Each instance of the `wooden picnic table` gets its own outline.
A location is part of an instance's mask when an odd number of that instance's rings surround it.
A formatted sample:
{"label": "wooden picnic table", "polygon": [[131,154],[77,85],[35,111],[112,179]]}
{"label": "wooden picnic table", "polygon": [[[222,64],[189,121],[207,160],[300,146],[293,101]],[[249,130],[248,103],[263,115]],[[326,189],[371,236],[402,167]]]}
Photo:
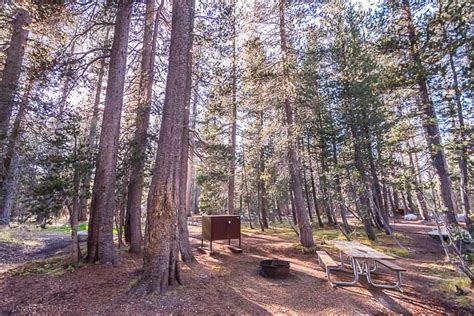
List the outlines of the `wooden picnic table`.
{"label": "wooden picnic table", "polygon": [[[394,264],[395,258],[385,254],[359,242],[349,241],[337,241],[333,244],[339,249],[341,262],[338,268],[332,270],[343,270],[345,262],[349,262],[353,271],[354,277],[352,281],[331,281],[329,273],[328,278],[332,284],[340,286],[354,286],[358,281],[360,275],[364,275],[369,283],[376,287],[391,289],[400,289],[401,283],[401,273],[404,269]],[[393,284],[383,284],[374,282],[371,276],[371,273],[376,271],[378,263],[385,266],[397,273],[397,282]]]}
{"label": "wooden picnic table", "polygon": [[339,250],[343,254],[350,258],[372,260],[395,260],[395,258],[378,251],[366,245],[364,245],[358,242],[350,241],[335,241],[335,245]]}

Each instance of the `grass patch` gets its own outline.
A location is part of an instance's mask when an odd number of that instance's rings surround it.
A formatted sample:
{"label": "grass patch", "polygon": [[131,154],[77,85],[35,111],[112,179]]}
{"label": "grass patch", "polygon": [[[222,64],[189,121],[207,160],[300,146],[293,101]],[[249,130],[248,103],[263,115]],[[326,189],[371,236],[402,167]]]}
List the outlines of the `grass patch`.
{"label": "grass patch", "polygon": [[[471,283],[469,277],[450,277],[452,278],[443,279],[439,284],[438,288],[443,292],[449,295],[454,297],[454,299],[458,305],[463,306],[474,306],[474,292],[471,288]],[[459,293],[458,288],[459,288],[468,293],[465,295]]]}
{"label": "grass patch", "polygon": [[261,227],[256,227],[253,229],[248,228],[250,227],[241,227],[241,232],[243,235],[250,236],[257,235],[255,234],[262,235],[274,236],[287,240],[296,240],[297,236],[294,230],[287,224],[278,224],[276,225],[271,227],[262,232],[260,228]]}
{"label": "grass patch", "polygon": [[[58,226],[50,226],[45,229],[49,232],[61,233],[68,234],[72,233],[71,232],[71,226],[68,224],[64,224],[66,225]],[[78,226],[78,232],[81,231],[87,231],[88,227],[88,224],[86,223],[80,223]]]}
{"label": "grass patch", "polygon": [[451,278],[451,276],[453,272],[453,270],[452,270],[446,266],[438,265],[440,264],[430,263],[424,263],[420,265],[420,266],[429,270],[429,274],[433,276],[437,277],[441,279],[446,279]]}
{"label": "grass patch", "polygon": [[67,271],[72,270],[64,265],[65,260],[64,256],[59,256],[43,260],[37,260],[27,263],[22,266],[11,271],[12,275],[19,276],[23,276],[35,274],[40,275],[59,275]]}
{"label": "grass patch", "polygon": [[[438,290],[446,295],[451,297],[458,305],[463,307],[468,306],[474,305],[474,292],[472,289],[471,283],[469,278],[465,276],[453,276],[454,272],[449,264],[449,266],[432,263],[426,263],[421,266],[428,269],[430,274],[438,278],[437,285]],[[457,289],[460,288],[468,294],[466,295],[461,294]]]}
{"label": "grass patch", "polygon": [[395,256],[402,257],[408,257],[410,254],[409,250],[405,248],[401,248],[397,246],[396,247],[395,249],[394,247],[387,249],[386,247],[384,248],[388,251],[387,252]]}
{"label": "grass patch", "polygon": [[11,232],[10,229],[1,229],[0,232],[0,242],[2,243],[15,244],[20,243],[18,242],[20,241],[13,237]]}
{"label": "grass patch", "polygon": [[[64,224],[66,225],[56,226],[50,226],[46,228],[46,231],[51,232],[58,233],[71,234],[71,228],[69,224]],[[88,229],[88,224],[86,223],[80,223],[78,226],[78,232],[85,231],[89,230]],[[117,228],[115,226],[113,229],[113,234],[117,234],[118,232]]]}
{"label": "grass patch", "polygon": [[[351,236],[353,241],[357,241],[389,255],[400,257],[408,257],[410,254],[409,250],[405,248],[400,248],[394,241],[392,236],[386,235],[384,231],[376,231],[376,242],[369,240],[364,230],[356,227],[356,231]],[[286,240],[298,242],[298,238],[295,232],[289,223],[279,223],[274,225],[262,232],[259,226],[252,229],[247,226],[243,226],[241,229],[242,234],[247,236],[262,235],[274,236]],[[323,228],[319,228],[316,223],[313,223],[313,237],[316,243],[320,244],[324,244],[328,241],[339,240],[345,240],[346,238],[338,228],[327,225]],[[395,233],[395,237],[403,244],[406,239],[406,237],[398,233]]]}
{"label": "grass patch", "polygon": [[34,247],[38,246],[42,244],[41,242],[33,239],[32,238],[30,233],[26,231],[9,229],[0,229],[0,243],[7,244],[24,247]]}
{"label": "grass patch", "polygon": [[315,240],[338,240],[345,239],[344,235],[337,229],[333,228],[329,228],[325,227],[326,228],[317,228],[313,230],[313,236]]}

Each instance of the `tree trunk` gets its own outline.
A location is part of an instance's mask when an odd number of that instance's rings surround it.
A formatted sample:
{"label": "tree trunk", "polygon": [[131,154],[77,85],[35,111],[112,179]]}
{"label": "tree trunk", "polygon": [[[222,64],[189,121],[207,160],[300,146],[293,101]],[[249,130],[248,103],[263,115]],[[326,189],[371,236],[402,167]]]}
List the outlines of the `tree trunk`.
{"label": "tree trunk", "polygon": [[304,144],[302,139],[301,141],[301,145],[302,163],[303,183],[304,185],[304,193],[305,195],[308,212],[310,219],[311,223],[313,221],[313,217],[312,216],[310,199],[309,194],[309,190],[307,181],[306,170],[307,169],[305,164],[304,153],[303,154],[304,148]]}
{"label": "tree trunk", "polygon": [[292,217],[294,225],[298,224],[297,223],[297,218],[295,208],[294,194],[292,189],[290,186],[290,193],[291,207]]}
{"label": "tree trunk", "polygon": [[262,176],[265,170],[265,161],[263,143],[262,137],[263,119],[263,111],[259,111],[258,116],[259,114],[258,140],[259,139],[258,145],[259,147],[259,159],[257,167],[257,181],[258,201],[257,199],[258,205],[258,211],[260,215],[261,220],[262,228],[269,228],[268,221],[268,217],[266,203],[266,195],[265,182]]}
{"label": "tree trunk", "polygon": [[[189,145],[188,162],[187,173],[186,202],[186,209],[188,210],[188,214],[196,214],[196,203],[194,203],[195,198],[193,197],[197,196],[196,189],[195,179],[194,162],[194,157],[195,143],[194,138],[192,133],[189,133]],[[196,129],[197,111],[197,106],[199,95],[198,85],[197,81],[194,85],[194,96],[192,108],[191,127],[192,132]],[[196,72],[198,71],[198,67],[196,67]]]}
{"label": "tree trunk", "polygon": [[169,287],[181,282],[178,257],[177,215],[179,206],[179,175],[184,116],[189,88],[188,77],[192,36],[192,26],[194,14],[194,0],[173,0],[170,53],[169,54],[169,63],[161,127],[159,137],[157,154],[148,198],[147,211],[147,222],[145,236],[143,275],[138,290],[143,289],[147,292],[163,292]]}
{"label": "tree trunk", "polygon": [[186,208],[187,196],[186,194],[187,190],[188,174],[189,150],[190,146],[189,141],[189,128],[190,104],[192,85],[192,53],[193,37],[192,35],[194,23],[194,17],[191,17],[191,29],[190,31],[191,35],[188,52],[189,50],[186,84],[186,93],[185,106],[183,116],[183,120],[181,123],[182,129],[182,133],[179,174],[179,203],[178,220],[179,242],[179,247],[182,260],[188,263],[194,260],[194,258],[189,240],[189,235],[187,223],[188,209]]}
{"label": "tree trunk", "polygon": [[453,77],[453,81],[455,94],[456,98],[456,111],[458,119],[459,127],[459,143],[462,145],[457,145],[460,147],[458,151],[458,163],[460,174],[460,181],[461,197],[463,209],[466,219],[466,223],[468,227],[472,225],[469,215],[470,215],[469,183],[468,168],[468,156],[466,142],[467,144],[467,138],[465,132],[466,127],[464,123],[463,109],[461,101],[462,96],[459,87],[458,79],[452,52],[449,55],[449,61],[451,70]]}
{"label": "tree trunk", "polygon": [[130,165],[130,177],[128,190],[127,209],[127,218],[130,225],[127,230],[129,237],[130,253],[140,253],[142,242],[141,219],[141,209],[144,181],[143,175],[146,157],[147,134],[150,116],[151,105],[153,90],[154,68],[155,54],[158,29],[158,19],[161,9],[156,10],[155,0],[147,0],[146,4],[145,21],[143,41],[143,48],[141,58],[141,67],[139,85],[139,89],[140,93],[136,113],[135,128]]}
{"label": "tree trunk", "polygon": [[[347,233],[350,232],[350,226],[347,219],[345,207],[342,200],[343,200],[342,188],[339,174],[337,171],[334,178],[335,190],[336,188],[336,194],[338,205],[340,212],[343,225],[344,228]],[[334,166],[337,170],[339,165],[337,155],[337,148],[336,141],[335,137],[332,137],[332,152],[333,156]]]}
{"label": "tree trunk", "polygon": [[[299,236],[301,244],[307,248],[315,247],[311,225],[309,219],[308,213],[305,207],[301,181],[301,171],[300,162],[297,156],[297,145],[295,135],[293,135],[294,127],[293,112],[288,95],[289,91],[285,91],[284,96],[285,122],[288,140],[288,146],[289,166],[291,177],[292,186],[294,194],[295,210],[297,217],[297,222],[299,229]],[[283,89],[289,90],[290,80],[288,65],[288,53],[285,17],[285,0],[279,0],[279,17],[280,41],[282,54],[283,68],[284,85]]]}
{"label": "tree trunk", "polygon": [[235,0],[232,1],[233,12],[232,35],[232,68],[231,72],[232,82],[232,102],[231,131],[230,140],[231,158],[229,162],[228,190],[228,195],[227,208],[229,214],[234,214],[235,210],[234,204],[235,192],[235,165],[236,145],[237,123],[237,73],[236,36],[237,38],[236,29],[236,11],[235,13],[236,5]]}
{"label": "tree trunk", "polygon": [[266,202],[266,193],[265,182],[262,178],[262,173],[264,172],[265,168],[264,158],[263,155],[263,151],[261,150],[259,165],[257,169],[258,170],[257,174],[258,192],[258,205],[259,213],[261,217],[262,224],[264,228],[269,228],[268,222],[268,218]]}
{"label": "tree trunk", "polygon": [[[71,239],[71,253],[70,262],[74,267],[78,267],[80,261],[82,256],[81,251],[79,246],[78,233],[78,223],[79,201],[80,177],[80,172],[77,160],[74,167],[73,182],[73,194],[72,207],[70,207],[70,213]],[[74,137],[74,152],[77,157],[78,145],[77,134]]]}
{"label": "tree trunk", "polygon": [[3,168],[3,176],[0,180],[2,184],[0,187],[0,225],[9,225],[10,219],[13,193],[15,190],[15,182],[17,167],[13,161],[18,158],[16,154],[16,147],[21,134],[21,126],[25,116],[30,99],[30,97],[34,84],[33,79],[30,79],[25,89],[25,93],[21,102],[11,130],[3,159],[1,168]]}
{"label": "tree trunk", "polygon": [[323,229],[324,225],[322,221],[320,212],[319,207],[317,201],[316,187],[315,184],[314,175],[311,158],[310,145],[310,139],[308,134],[307,139],[307,147],[309,166],[311,185],[313,201],[318,221],[319,227]]}
{"label": "tree trunk", "polygon": [[397,212],[398,210],[399,208],[400,210],[400,201],[398,193],[399,192],[395,189],[393,189],[393,198],[394,206]]}
{"label": "tree trunk", "polygon": [[[7,177],[8,171],[4,163],[6,156],[8,150],[7,145],[8,139],[7,137],[9,129],[12,112],[14,105],[14,100],[18,87],[26,44],[29,32],[25,27],[31,22],[29,12],[20,8],[17,12],[13,22],[13,30],[11,39],[6,54],[5,66],[2,72],[2,77],[0,83],[0,195],[0,199],[4,200],[4,194],[5,190],[4,186]],[[0,225],[8,225],[10,215],[3,212],[4,206],[0,210]]]}
{"label": "tree trunk", "polygon": [[[369,199],[371,198],[367,189],[368,187],[367,174],[362,155],[360,140],[362,136],[358,134],[358,129],[355,125],[353,112],[352,105],[348,102],[347,118],[352,137],[354,154],[354,160],[355,166],[359,174],[361,189],[360,187],[357,193],[360,201],[359,212],[361,218],[367,235],[369,239],[375,241],[376,237],[371,224],[370,212],[370,203]],[[355,197],[356,201],[358,198],[356,195]],[[355,189],[353,194],[356,194]]]}
{"label": "tree trunk", "polygon": [[250,199],[248,187],[246,170],[245,157],[245,151],[243,147],[242,152],[242,179],[244,187],[245,193],[245,201],[249,218],[249,224],[251,229],[253,229],[251,212]]}
{"label": "tree trunk", "polygon": [[445,209],[444,211],[447,217],[448,222],[456,224],[457,222],[456,218],[457,208],[455,196],[453,191],[451,178],[449,173],[448,166],[441,139],[438,121],[433,102],[430,96],[426,75],[418,47],[416,31],[413,24],[409,0],[403,0],[402,4],[406,14],[410,45],[411,47],[410,51],[412,62],[417,70],[416,77],[416,82],[418,86],[421,102],[419,103],[420,111],[424,114],[422,119],[425,131],[425,135],[432,164],[436,171],[439,179],[440,190],[441,196]]}
{"label": "tree trunk", "polygon": [[113,220],[115,205],[116,169],[122,106],[126,67],[128,42],[132,4],[132,0],[120,0],[115,25],[114,36],[109,67],[107,88],[105,98],[103,120],[97,161],[88,231],[88,262],[100,261],[101,264],[116,264],[116,258],[113,245]]}
{"label": "tree trunk", "polygon": [[415,192],[421,214],[424,220],[428,220],[429,216],[427,207],[426,202],[423,195],[421,187],[422,180],[421,178],[421,174],[419,170],[419,163],[416,151],[414,154],[415,158],[414,160],[413,158],[413,154],[410,148],[409,153],[409,158],[410,164],[412,171],[415,176],[413,180],[415,184]]}
{"label": "tree trunk", "polygon": [[[99,116],[99,108],[102,91],[102,87],[104,74],[106,65],[106,59],[102,58],[100,62],[96,88],[95,95],[89,129],[89,133],[87,141],[87,155],[89,159],[93,160],[94,152],[96,147],[97,139],[97,135]],[[92,177],[92,170],[91,170],[84,174],[82,181],[80,198],[79,205],[80,203],[79,210],[78,221],[86,221],[87,219],[89,194]],[[109,33],[108,28],[105,37],[104,43],[108,42]]]}
{"label": "tree trunk", "polygon": [[386,234],[390,235],[392,231],[389,223],[389,219],[387,215],[387,212],[384,206],[383,202],[382,191],[375,164],[372,147],[370,143],[370,135],[367,129],[367,151],[372,182],[373,184],[375,208],[376,219],[385,230]]}
{"label": "tree trunk", "polygon": [[[7,137],[10,123],[11,116],[14,106],[14,100],[18,87],[26,44],[29,32],[25,27],[31,22],[29,12],[21,8],[17,12],[13,22],[13,28],[12,35],[6,54],[5,66],[2,72],[2,77],[0,83],[0,157],[3,157],[3,151],[7,141]],[[0,169],[0,176],[3,176],[3,169]]]}
{"label": "tree trunk", "polygon": [[278,198],[275,198],[276,210],[278,221],[281,225],[282,221],[283,223],[282,219],[281,208],[281,203]]}

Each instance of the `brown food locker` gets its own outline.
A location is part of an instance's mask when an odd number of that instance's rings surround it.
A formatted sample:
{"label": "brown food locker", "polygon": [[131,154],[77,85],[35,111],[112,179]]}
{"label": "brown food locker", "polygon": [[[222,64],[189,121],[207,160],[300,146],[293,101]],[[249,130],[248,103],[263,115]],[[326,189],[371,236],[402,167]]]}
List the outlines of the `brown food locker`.
{"label": "brown food locker", "polygon": [[229,247],[231,239],[239,239],[239,248],[241,248],[241,221],[239,215],[202,215],[202,229],[201,248],[204,244],[204,239],[210,241],[210,251],[212,254],[212,242],[219,240],[228,240]]}

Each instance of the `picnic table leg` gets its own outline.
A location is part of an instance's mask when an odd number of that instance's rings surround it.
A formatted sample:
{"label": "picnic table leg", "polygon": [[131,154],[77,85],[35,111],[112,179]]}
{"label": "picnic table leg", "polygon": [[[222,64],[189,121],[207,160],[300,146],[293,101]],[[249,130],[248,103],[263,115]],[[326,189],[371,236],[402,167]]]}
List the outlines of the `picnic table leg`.
{"label": "picnic table leg", "polygon": [[368,266],[367,269],[367,275],[366,273],[367,280],[371,285],[378,288],[391,289],[396,289],[400,291],[401,290],[400,288],[402,284],[401,271],[396,271],[397,275],[397,281],[393,284],[384,284],[376,282],[371,278],[371,271]]}
{"label": "picnic table leg", "polygon": [[329,281],[332,285],[337,286],[352,286],[356,284],[358,282],[359,278],[359,273],[356,260],[353,258],[351,258],[352,265],[354,274],[354,279],[351,281],[332,281],[330,275],[330,271],[335,270],[341,270],[337,268],[334,268],[326,267],[326,273]]}
{"label": "picnic table leg", "polygon": [[345,262],[349,260],[347,260],[348,258],[348,256],[345,260],[344,257],[344,255],[342,251],[340,249],[339,251],[339,255],[341,264],[340,265],[339,270],[342,270],[344,267]]}

